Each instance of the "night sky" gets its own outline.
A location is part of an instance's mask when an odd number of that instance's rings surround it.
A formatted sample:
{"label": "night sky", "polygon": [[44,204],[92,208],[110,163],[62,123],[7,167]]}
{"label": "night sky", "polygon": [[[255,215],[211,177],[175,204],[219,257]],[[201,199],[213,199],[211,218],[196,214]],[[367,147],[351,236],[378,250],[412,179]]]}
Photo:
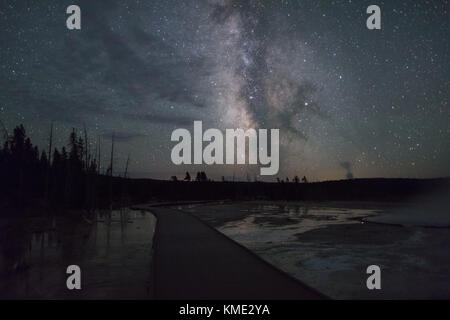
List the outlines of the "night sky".
{"label": "night sky", "polygon": [[[112,132],[116,137],[115,169],[122,171],[129,153],[131,177],[167,178],[176,173],[182,179],[184,171],[206,171],[209,177],[219,180],[222,175],[244,180],[259,174],[259,166],[174,166],[169,156],[175,143],[170,141],[171,132],[178,127],[192,130],[194,120],[203,120],[203,128],[280,128],[280,178],[307,175],[309,181],[371,177],[433,177],[450,176],[449,44],[448,1],[437,0],[429,1],[317,1],[162,1],[12,1],[0,0],[0,119],[9,131],[22,122],[33,142],[44,148],[48,145],[50,123],[54,121],[57,147],[68,143],[68,136],[73,127],[80,131],[86,125],[94,148],[97,140],[101,143],[104,166],[106,166]],[[66,27],[66,7],[75,3],[81,7],[81,30],[70,31]],[[368,30],[366,9],[371,3],[381,7],[381,30]],[[270,176],[262,179],[272,181],[277,177]]]}

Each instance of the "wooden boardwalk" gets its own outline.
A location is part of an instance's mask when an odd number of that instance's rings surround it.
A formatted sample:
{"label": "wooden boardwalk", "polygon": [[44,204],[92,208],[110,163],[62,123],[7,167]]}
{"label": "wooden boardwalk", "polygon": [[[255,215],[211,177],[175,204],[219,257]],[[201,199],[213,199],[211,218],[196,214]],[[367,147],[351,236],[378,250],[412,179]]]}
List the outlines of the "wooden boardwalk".
{"label": "wooden boardwalk", "polygon": [[153,257],[153,298],[158,299],[286,299],[292,300],[301,299],[324,299],[325,297],[318,292],[272,266],[251,252],[190,214],[177,210],[159,207],[155,207],[150,210],[157,218]]}

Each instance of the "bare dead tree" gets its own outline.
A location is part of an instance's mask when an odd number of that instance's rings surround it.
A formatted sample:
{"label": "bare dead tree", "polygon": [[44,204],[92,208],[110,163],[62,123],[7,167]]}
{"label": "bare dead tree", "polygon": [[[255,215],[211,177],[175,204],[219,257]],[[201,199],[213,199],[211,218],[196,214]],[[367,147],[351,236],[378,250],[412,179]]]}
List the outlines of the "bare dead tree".
{"label": "bare dead tree", "polygon": [[124,208],[127,202],[128,198],[128,183],[127,179],[128,169],[130,158],[130,154],[128,154],[127,160],[126,162],[124,174],[121,185],[121,210]]}
{"label": "bare dead tree", "polygon": [[98,174],[101,174],[101,170],[100,172],[101,166],[101,146],[99,136],[97,140],[98,148]]}
{"label": "bare dead tree", "polygon": [[127,162],[126,160],[126,165],[124,174],[124,178],[127,178],[128,166],[129,164],[130,156],[128,153]]}
{"label": "bare dead tree", "polygon": [[113,172],[113,163],[114,147],[114,132],[112,135],[112,143],[111,150],[110,167],[110,175],[112,178]]}
{"label": "bare dead tree", "polygon": [[48,202],[49,198],[49,185],[50,175],[51,155],[52,146],[53,136],[53,120],[51,123],[49,140],[48,157],[48,162],[46,170],[45,191],[45,201]]}
{"label": "bare dead tree", "polygon": [[90,149],[87,131],[86,127],[84,124],[84,128],[85,156],[85,168],[86,172],[85,177],[85,206],[88,211],[90,210],[91,198],[92,194],[91,190],[92,186],[92,182],[90,168]]}
{"label": "bare dead tree", "polygon": [[110,159],[109,176],[109,197],[110,209],[112,212],[112,188],[113,172],[113,168],[114,150],[114,132],[112,135],[111,155]]}
{"label": "bare dead tree", "polygon": [[48,158],[49,163],[50,165],[51,157],[52,146],[53,136],[53,120],[51,123],[50,134],[49,141]]}
{"label": "bare dead tree", "polygon": [[9,135],[6,127],[2,121],[0,119],[0,122],[2,129],[3,136],[5,141],[8,141],[9,139]]}
{"label": "bare dead tree", "polygon": [[86,126],[84,124],[84,128],[85,146],[86,144],[85,151],[85,165],[87,171],[89,167],[89,157],[90,159],[89,151],[90,153],[88,138]]}

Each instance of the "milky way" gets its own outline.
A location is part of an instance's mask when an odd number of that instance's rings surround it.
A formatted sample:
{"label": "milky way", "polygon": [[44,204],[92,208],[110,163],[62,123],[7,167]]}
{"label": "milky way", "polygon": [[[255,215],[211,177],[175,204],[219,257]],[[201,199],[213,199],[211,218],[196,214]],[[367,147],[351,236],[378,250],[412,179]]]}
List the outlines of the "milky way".
{"label": "milky way", "polygon": [[[167,178],[174,174],[182,176],[184,171],[205,170],[210,177],[258,178],[259,168],[251,166],[174,166],[170,159],[171,147],[170,134],[177,127],[192,129],[194,120],[202,120],[204,128],[280,128],[280,178],[307,175],[308,180],[317,180],[371,177],[433,177],[449,175],[450,150],[449,71],[448,57],[449,47],[448,1],[235,1],[78,1],[82,14],[82,30],[71,31],[66,28],[66,9],[73,1],[49,1],[39,4],[35,1],[10,1],[0,0],[0,118],[9,131],[22,122],[34,142],[45,149],[51,121],[55,123],[58,147],[67,144],[68,133],[74,128],[81,130],[86,126],[94,144],[100,142],[106,158],[112,133],[117,137],[116,168],[124,167],[128,153],[131,158],[130,171],[134,177]],[[372,4],[381,6],[382,30],[368,30],[366,8]]]}

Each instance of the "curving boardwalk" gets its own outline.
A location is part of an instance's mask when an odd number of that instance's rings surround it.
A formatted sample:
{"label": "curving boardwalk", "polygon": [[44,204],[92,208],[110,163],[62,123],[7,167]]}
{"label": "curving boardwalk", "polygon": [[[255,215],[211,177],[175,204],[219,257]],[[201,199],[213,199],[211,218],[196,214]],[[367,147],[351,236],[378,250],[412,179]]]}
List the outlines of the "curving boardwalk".
{"label": "curving boardwalk", "polygon": [[248,250],[207,225],[192,215],[173,209],[155,207],[150,209],[157,217],[156,231],[154,241],[153,270],[154,299],[300,299],[324,299],[324,296],[267,263]]}

